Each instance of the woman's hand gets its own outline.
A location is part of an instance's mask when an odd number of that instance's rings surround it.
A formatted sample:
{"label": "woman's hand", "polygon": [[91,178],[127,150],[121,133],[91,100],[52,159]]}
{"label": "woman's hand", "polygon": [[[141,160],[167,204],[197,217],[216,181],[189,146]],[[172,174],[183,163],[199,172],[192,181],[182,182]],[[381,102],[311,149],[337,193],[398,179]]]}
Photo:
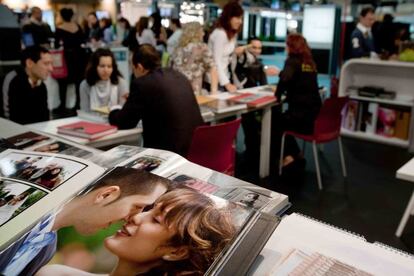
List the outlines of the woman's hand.
{"label": "woman's hand", "polygon": [[264,66],[264,70],[266,75],[269,76],[275,76],[279,75],[280,71],[280,69],[278,67],[274,66]]}
{"label": "woman's hand", "polygon": [[225,85],[224,86],[228,92],[233,93],[235,93],[237,91],[237,87],[233,84],[229,83]]}

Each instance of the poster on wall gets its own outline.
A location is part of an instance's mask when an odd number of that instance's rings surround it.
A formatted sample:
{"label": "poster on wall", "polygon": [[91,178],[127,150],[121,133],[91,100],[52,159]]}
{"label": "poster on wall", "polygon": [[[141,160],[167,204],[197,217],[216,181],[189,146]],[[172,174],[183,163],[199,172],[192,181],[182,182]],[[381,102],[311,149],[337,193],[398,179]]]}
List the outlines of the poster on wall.
{"label": "poster on wall", "polygon": [[308,43],[313,44],[323,44],[332,45],[334,40],[335,18],[335,5],[323,5],[321,6],[305,6],[303,18],[303,36],[307,39]]}

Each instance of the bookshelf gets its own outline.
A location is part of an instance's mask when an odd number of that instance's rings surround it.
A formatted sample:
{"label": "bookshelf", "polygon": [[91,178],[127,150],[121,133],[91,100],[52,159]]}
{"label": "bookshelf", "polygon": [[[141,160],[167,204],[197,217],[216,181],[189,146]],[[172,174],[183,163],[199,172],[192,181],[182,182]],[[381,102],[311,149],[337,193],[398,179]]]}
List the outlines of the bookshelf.
{"label": "bookshelf", "polygon": [[[367,133],[362,131],[351,131],[342,127],[341,134],[345,136],[391,145],[408,148],[412,153],[414,150],[414,137],[413,133],[414,129],[414,63],[394,61],[388,61],[365,59],[351,59],[344,64],[341,70],[339,93],[340,96],[349,96],[351,100],[356,100],[362,102],[376,103],[397,108],[408,109],[411,113],[408,132],[409,134],[408,140],[405,140],[393,137],[387,137],[371,133]],[[348,90],[352,86],[356,87],[369,86],[375,86],[382,87],[387,90],[396,92],[396,99],[389,99],[365,97],[360,96]]]}

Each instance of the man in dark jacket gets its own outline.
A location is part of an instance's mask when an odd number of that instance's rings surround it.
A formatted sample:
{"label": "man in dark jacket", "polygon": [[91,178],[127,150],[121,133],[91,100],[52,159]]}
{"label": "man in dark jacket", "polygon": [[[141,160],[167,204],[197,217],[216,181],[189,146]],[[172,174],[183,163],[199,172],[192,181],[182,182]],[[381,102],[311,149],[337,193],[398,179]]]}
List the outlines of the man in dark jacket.
{"label": "man in dark jacket", "polygon": [[373,36],[371,29],[375,21],[375,16],[373,7],[366,7],[361,10],[359,22],[354,30],[351,35],[352,58],[368,57],[372,57],[376,56],[375,49],[376,51]]}
{"label": "man in dark jacket", "polygon": [[22,68],[11,72],[6,77],[7,82],[3,86],[3,102],[5,117],[15,122],[22,124],[26,124],[49,120],[49,113],[47,101],[47,90],[44,82],[52,71],[52,58],[48,50],[40,46],[31,46],[22,51]]}
{"label": "man in dark jacket", "polygon": [[153,148],[169,150],[186,157],[186,155],[190,145],[193,132],[195,128],[203,123],[201,115],[190,83],[184,75],[172,69],[161,69],[159,55],[153,46],[144,44],[135,51],[132,59],[134,73],[137,78],[133,81],[127,101],[121,110],[114,110],[110,113],[109,118],[110,123],[117,126],[122,129],[134,128],[141,119],[143,120],[144,136],[144,146]]}

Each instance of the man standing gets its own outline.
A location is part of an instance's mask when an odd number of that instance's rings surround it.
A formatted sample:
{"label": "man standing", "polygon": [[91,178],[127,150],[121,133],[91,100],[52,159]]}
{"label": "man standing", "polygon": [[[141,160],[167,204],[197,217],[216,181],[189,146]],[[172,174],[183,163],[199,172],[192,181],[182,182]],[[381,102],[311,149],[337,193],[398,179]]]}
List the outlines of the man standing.
{"label": "man standing", "polygon": [[375,16],[373,7],[366,7],[361,10],[360,15],[359,22],[354,30],[351,35],[352,58],[369,57],[376,57],[377,55],[375,51],[375,46],[373,36],[371,31],[371,27],[372,27],[375,21]]}
{"label": "man standing", "polygon": [[31,38],[23,42],[28,46],[37,45],[48,47],[50,44],[49,38],[53,38],[53,34],[50,27],[47,23],[42,21],[42,10],[38,7],[32,7],[30,19],[28,23],[24,25],[22,29],[24,41],[25,39],[25,35],[31,35]]}
{"label": "man standing", "polygon": [[49,120],[49,113],[47,101],[47,90],[44,82],[52,71],[52,58],[48,50],[40,46],[31,46],[22,51],[21,68],[15,71],[10,72],[5,78],[3,86],[3,105],[5,117],[20,124],[26,124]]}
{"label": "man standing", "polygon": [[135,51],[133,57],[133,70],[136,77],[131,86],[129,97],[122,109],[114,106],[113,110],[109,115],[109,122],[117,126],[121,129],[135,128],[142,118],[144,131],[143,135],[144,139],[144,147],[148,147],[172,151],[186,157],[191,141],[193,132],[195,128],[203,123],[202,117],[193,92],[191,84],[187,78],[182,74],[172,69],[161,69],[159,55],[153,46],[148,44],[144,44]]}
{"label": "man standing", "polygon": [[153,204],[157,198],[166,192],[169,187],[169,180],[140,170],[118,167],[113,170],[95,184],[91,191],[87,191],[70,201],[55,215],[49,215],[36,225],[24,237],[0,254],[0,275],[32,275],[52,258],[56,250],[56,231],[64,227],[73,226],[78,233],[84,235],[90,235],[121,220],[127,221],[132,216],[143,211],[145,207]]}

